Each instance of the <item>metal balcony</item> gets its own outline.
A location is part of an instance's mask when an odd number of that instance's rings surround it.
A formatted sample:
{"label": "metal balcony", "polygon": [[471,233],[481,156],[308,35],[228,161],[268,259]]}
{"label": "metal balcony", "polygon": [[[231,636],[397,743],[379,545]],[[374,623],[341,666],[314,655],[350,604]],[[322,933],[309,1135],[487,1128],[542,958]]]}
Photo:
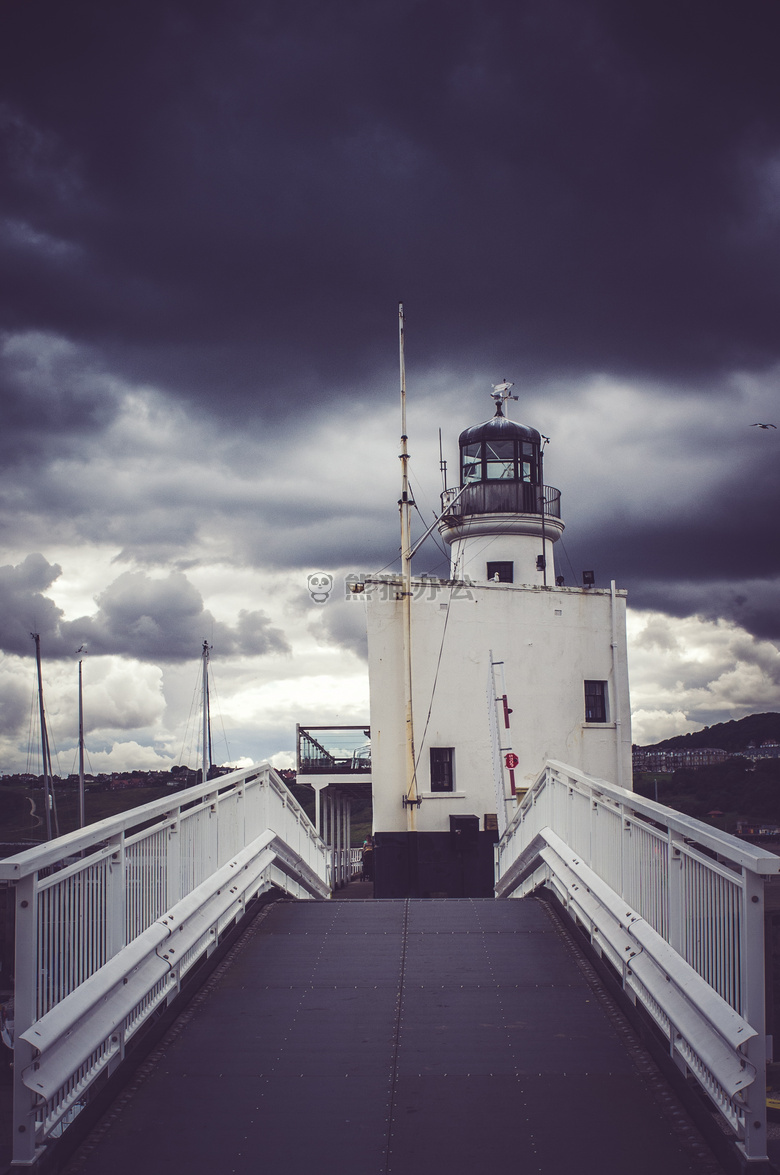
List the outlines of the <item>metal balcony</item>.
{"label": "metal balcony", "polygon": [[442,495],[442,508],[449,516],[459,517],[464,515],[500,513],[544,515],[560,519],[561,515],[560,502],[560,491],[554,487],[513,480],[476,481],[466,487],[451,510],[447,508],[460,491],[458,487],[446,490]]}

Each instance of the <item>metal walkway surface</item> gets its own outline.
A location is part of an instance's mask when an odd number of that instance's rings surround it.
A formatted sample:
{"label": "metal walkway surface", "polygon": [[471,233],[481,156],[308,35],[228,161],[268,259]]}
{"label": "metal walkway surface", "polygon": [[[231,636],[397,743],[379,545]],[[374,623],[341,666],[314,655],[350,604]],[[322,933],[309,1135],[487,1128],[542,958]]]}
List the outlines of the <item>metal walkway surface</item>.
{"label": "metal walkway surface", "polygon": [[295,1175],[318,1171],[343,1175],[470,1175],[484,1169],[497,1175],[594,1171],[602,1175],[677,1175],[718,1169],[692,1133],[658,1097],[640,1049],[597,991],[543,902],[527,901],[437,900],[278,903],[247,933],[228,968],[223,965],[133,1088],[66,1168],[87,1175],[166,1175],[179,1170],[220,1175],[283,1171]]}

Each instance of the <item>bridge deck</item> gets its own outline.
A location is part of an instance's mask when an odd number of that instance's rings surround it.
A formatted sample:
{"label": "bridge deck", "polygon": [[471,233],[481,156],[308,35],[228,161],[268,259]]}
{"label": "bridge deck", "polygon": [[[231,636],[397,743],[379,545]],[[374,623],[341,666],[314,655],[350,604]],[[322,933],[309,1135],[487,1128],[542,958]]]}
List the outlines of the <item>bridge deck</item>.
{"label": "bridge deck", "polygon": [[111,1120],[75,1157],[68,1170],[88,1175],[168,1175],[172,1171],[229,1173],[337,1171],[342,1175],[408,1175],[539,1172],[551,1175],[587,1170],[606,1175],[675,1175],[713,1170],[712,1160],[672,1122],[643,1073],[619,1019],[596,993],[542,902],[531,901],[414,901],[279,903],[249,933],[237,955]]}

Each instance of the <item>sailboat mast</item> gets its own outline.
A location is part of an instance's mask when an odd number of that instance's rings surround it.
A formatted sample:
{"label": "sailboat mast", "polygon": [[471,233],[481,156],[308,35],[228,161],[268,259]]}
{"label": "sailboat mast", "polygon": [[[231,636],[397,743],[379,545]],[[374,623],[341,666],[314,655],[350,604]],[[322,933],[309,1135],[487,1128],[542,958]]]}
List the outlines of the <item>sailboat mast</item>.
{"label": "sailboat mast", "polygon": [[35,643],[37,675],[42,763],[44,783],[44,798],[46,837],[47,841],[52,840],[51,795],[51,789],[49,773],[49,758],[43,695],[42,674],[40,646],[40,635],[36,633],[30,633]]}
{"label": "sailboat mast", "polygon": [[406,725],[406,787],[404,801],[407,811],[408,832],[416,831],[416,808],[418,804],[415,757],[412,696],[411,636],[411,547],[410,518],[411,501],[409,493],[407,433],[406,420],[406,390],[403,305],[399,303],[399,347],[401,414],[401,438],[402,490],[400,503],[401,523],[402,593],[403,625],[404,677],[404,694]]}
{"label": "sailboat mast", "polygon": [[78,737],[79,759],[79,827],[83,828],[86,822],[85,817],[85,791],[84,768],[84,734],[83,711],[83,662],[80,658],[78,665]]}
{"label": "sailboat mast", "polygon": [[207,640],[203,640],[202,650],[202,698],[203,702],[202,725],[202,777],[201,781],[205,783],[208,779],[210,742],[209,733],[210,722],[209,711],[208,680],[208,671],[210,647]]}

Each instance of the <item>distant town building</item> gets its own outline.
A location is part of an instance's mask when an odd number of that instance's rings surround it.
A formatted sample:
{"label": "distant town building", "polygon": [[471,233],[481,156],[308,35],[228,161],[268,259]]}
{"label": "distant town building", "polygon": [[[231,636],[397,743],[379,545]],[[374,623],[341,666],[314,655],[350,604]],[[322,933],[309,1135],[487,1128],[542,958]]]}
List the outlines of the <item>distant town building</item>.
{"label": "distant town building", "polygon": [[634,772],[652,772],[671,773],[682,768],[695,769],[723,762],[732,755],[720,748],[694,748],[679,750],[634,748],[632,752],[632,763]]}
{"label": "distant town building", "polygon": [[780,757],[780,744],[767,740],[758,747],[754,746],[749,746],[744,751],[734,752],[735,755],[757,761],[762,759],[775,758]]}
{"label": "distant town building", "polygon": [[780,827],[774,823],[743,820],[737,820],[736,827],[737,835],[748,837],[767,837],[780,835]]}

